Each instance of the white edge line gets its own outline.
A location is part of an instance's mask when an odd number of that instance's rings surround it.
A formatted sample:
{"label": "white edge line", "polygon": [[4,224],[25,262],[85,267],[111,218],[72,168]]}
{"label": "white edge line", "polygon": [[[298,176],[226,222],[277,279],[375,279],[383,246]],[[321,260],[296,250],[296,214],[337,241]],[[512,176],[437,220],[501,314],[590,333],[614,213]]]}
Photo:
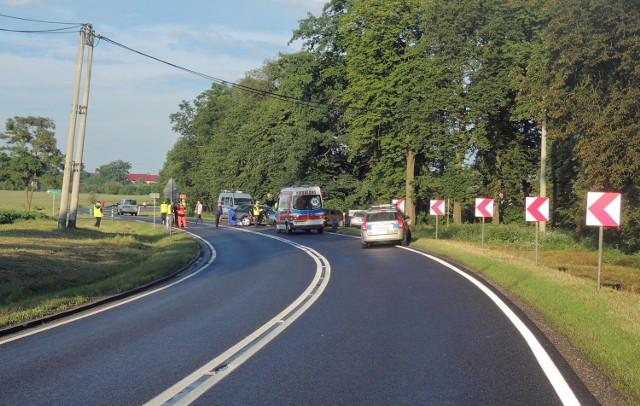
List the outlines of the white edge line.
{"label": "white edge line", "polygon": [[[260,340],[258,344],[252,347],[228,365],[224,371],[214,374],[184,396],[171,404],[180,405],[187,405],[191,403],[242,364],[271,341],[306,311],[320,296],[328,284],[330,277],[331,271],[329,262],[318,252],[310,248],[286,239],[242,229],[237,229],[238,231],[249,232],[282,241],[306,252],[312,257],[316,264],[316,273],[311,283],[299,297],[285,309],[269,321],[223,353],[219,355],[149,401],[144,405],[163,405],[172,399],[196,381],[200,379],[217,366],[237,353],[274,326],[279,325]],[[325,275],[321,284],[311,299],[307,298],[316,287],[322,275],[323,266],[317,258],[323,258],[324,262]],[[306,299],[306,303],[302,306],[284,322],[280,320]]]}
{"label": "white edge line", "polygon": [[27,332],[15,335],[3,340],[0,340],[0,345],[4,344],[59,327],[112,309],[132,302],[167,289],[188,279],[198,274],[211,264],[216,258],[217,253],[214,247],[209,242],[194,234],[189,233],[205,242],[209,247],[211,249],[212,255],[209,261],[197,270],[185,276],[180,279],[169,284],[153,290],[139,294],[115,303],[78,315],[72,316],[63,320],[49,323],[45,326],[36,328]]}
{"label": "white edge line", "polygon": [[467,273],[441,259],[420,251],[406,247],[398,247],[422,255],[445,266],[461,275],[475,285],[490,298],[507,317],[520,333],[527,343],[542,369],[564,405],[579,405],[580,403],[562,375],[548,354],[530,330],[506,304],[493,292],[478,280]]}

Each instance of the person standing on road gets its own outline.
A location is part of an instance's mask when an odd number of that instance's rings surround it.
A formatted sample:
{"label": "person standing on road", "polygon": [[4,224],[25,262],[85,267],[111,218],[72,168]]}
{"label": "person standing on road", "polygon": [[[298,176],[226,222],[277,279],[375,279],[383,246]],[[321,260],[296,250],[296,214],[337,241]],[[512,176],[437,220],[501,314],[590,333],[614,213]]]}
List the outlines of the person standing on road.
{"label": "person standing on road", "polygon": [[96,220],[94,227],[99,228],[100,228],[101,221],[103,216],[102,207],[101,203],[98,200],[95,205],[93,211],[94,216]]}
{"label": "person standing on road", "polygon": [[178,224],[179,228],[185,228],[187,227],[186,222],[186,210],[185,206],[181,201],[179,204],[178,202],[177,212]]}
{"label": "person standing on road", "polygon": [[198,224],[198,222],[202,222],[203,224],[202,215],[203,207],[202,203],[198,200],[195,206],[195,212],[197,216],[195,223],[196,224]]}
{"label": "person standing on road", "polygon": [[161,202],[160,210],[162,222],[163,225],[166,225],[168,215],[170,212],[170,208],[168,200],[164,200],[162,204]]}
{"label": "person standing on road", "polygon": [[216,220],[215,227],[218,228],[220,220],[220,216],[221,217],[223,213],[222,202],[218,202],[217,205],[215,215],[216,216]]}
{"label": "person standing on road", "polygon": [[260,206],[260,202],[256,201],[253,207],[252,213],[253,215],[254,227],[257,227],[260,221],[262,208]]}

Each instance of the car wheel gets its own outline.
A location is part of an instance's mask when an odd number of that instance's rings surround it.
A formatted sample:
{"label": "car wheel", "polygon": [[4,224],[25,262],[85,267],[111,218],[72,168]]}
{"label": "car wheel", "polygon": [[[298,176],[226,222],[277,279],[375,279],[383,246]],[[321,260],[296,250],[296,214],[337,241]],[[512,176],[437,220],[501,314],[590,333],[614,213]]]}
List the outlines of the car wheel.
{"label": "car wheel", "polygon": [[322,234],[324,229],[322,228],[324,227],[321,227],[317,229],[318,234]]}
{"label": "car wheel", "polygon": [[365,242],[362,242],[361,244],[363,249],[364,249],[368,248],[369,244]]}
{"label": "car wheel", "polygon": [[291,235],[293,232],[293,230],[289,223],[285,223],[286,230],[286,234]]}
{"label": "car wheel", "polygon": [[249,226],[251,223],[250,218],[247,216],[243,217],[242,216],[241,223],[244,226]]}

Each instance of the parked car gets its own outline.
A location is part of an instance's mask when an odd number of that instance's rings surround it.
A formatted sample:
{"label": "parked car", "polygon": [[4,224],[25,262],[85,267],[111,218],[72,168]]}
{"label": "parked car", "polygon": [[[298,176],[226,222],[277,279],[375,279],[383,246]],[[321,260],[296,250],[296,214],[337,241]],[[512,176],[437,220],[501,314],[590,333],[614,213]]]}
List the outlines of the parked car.
{"label": "parked car", "polygon": [[[234,219],[244,226],[248,226],[253,224],[253,204],[243,204],[238,206],[234,210]],[[275,211],[271,206],[261,205],[264,211],[264,216],[261,220],[261,223],[268,225],[274,225],[276,217]]]}
{"label": "parked car", "polygon": [[344,226],[344,222],[345,220],[343,212],[339,210],[329,209],[324,208],[324,225],[325,227],[330,226],[332,225],[334,220],[337,220],[338,224],[339,228],[340,227]]}
{"label": "parked car", "polygon": [[136,199],[121,199],[116,205],[116,209],[117,215],[122,215],[127,213],[133,216],[138,216],[138,205]]}
{"label": "parked car", "polygon": [[366,210],[360,210],[353,212],[351,216],[350,217],[350,226],[356,227],[360,227],[362,224],[366,214]]}
{"label": "parked car", "polygon": [[398,211],[394,205],[380,205],[371,207],[367,211],[360,229],[362,247],[366,248],[373,243],[387,243],[400,244],[404,246],[410,245],[411,237],[411,233],[407,222],[402,213]]}

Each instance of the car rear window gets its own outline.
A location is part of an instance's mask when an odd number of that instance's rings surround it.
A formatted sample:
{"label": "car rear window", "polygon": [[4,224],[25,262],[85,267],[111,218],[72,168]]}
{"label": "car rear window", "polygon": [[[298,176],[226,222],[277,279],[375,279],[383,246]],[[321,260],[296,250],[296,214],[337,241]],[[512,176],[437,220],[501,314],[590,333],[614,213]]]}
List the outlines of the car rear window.
{"label": "car rear window", "polygon": [[367,216],[367,221],[393,221],[397,220],[397,215],[393,212],[378,212],[374,213],[369,213]]}

